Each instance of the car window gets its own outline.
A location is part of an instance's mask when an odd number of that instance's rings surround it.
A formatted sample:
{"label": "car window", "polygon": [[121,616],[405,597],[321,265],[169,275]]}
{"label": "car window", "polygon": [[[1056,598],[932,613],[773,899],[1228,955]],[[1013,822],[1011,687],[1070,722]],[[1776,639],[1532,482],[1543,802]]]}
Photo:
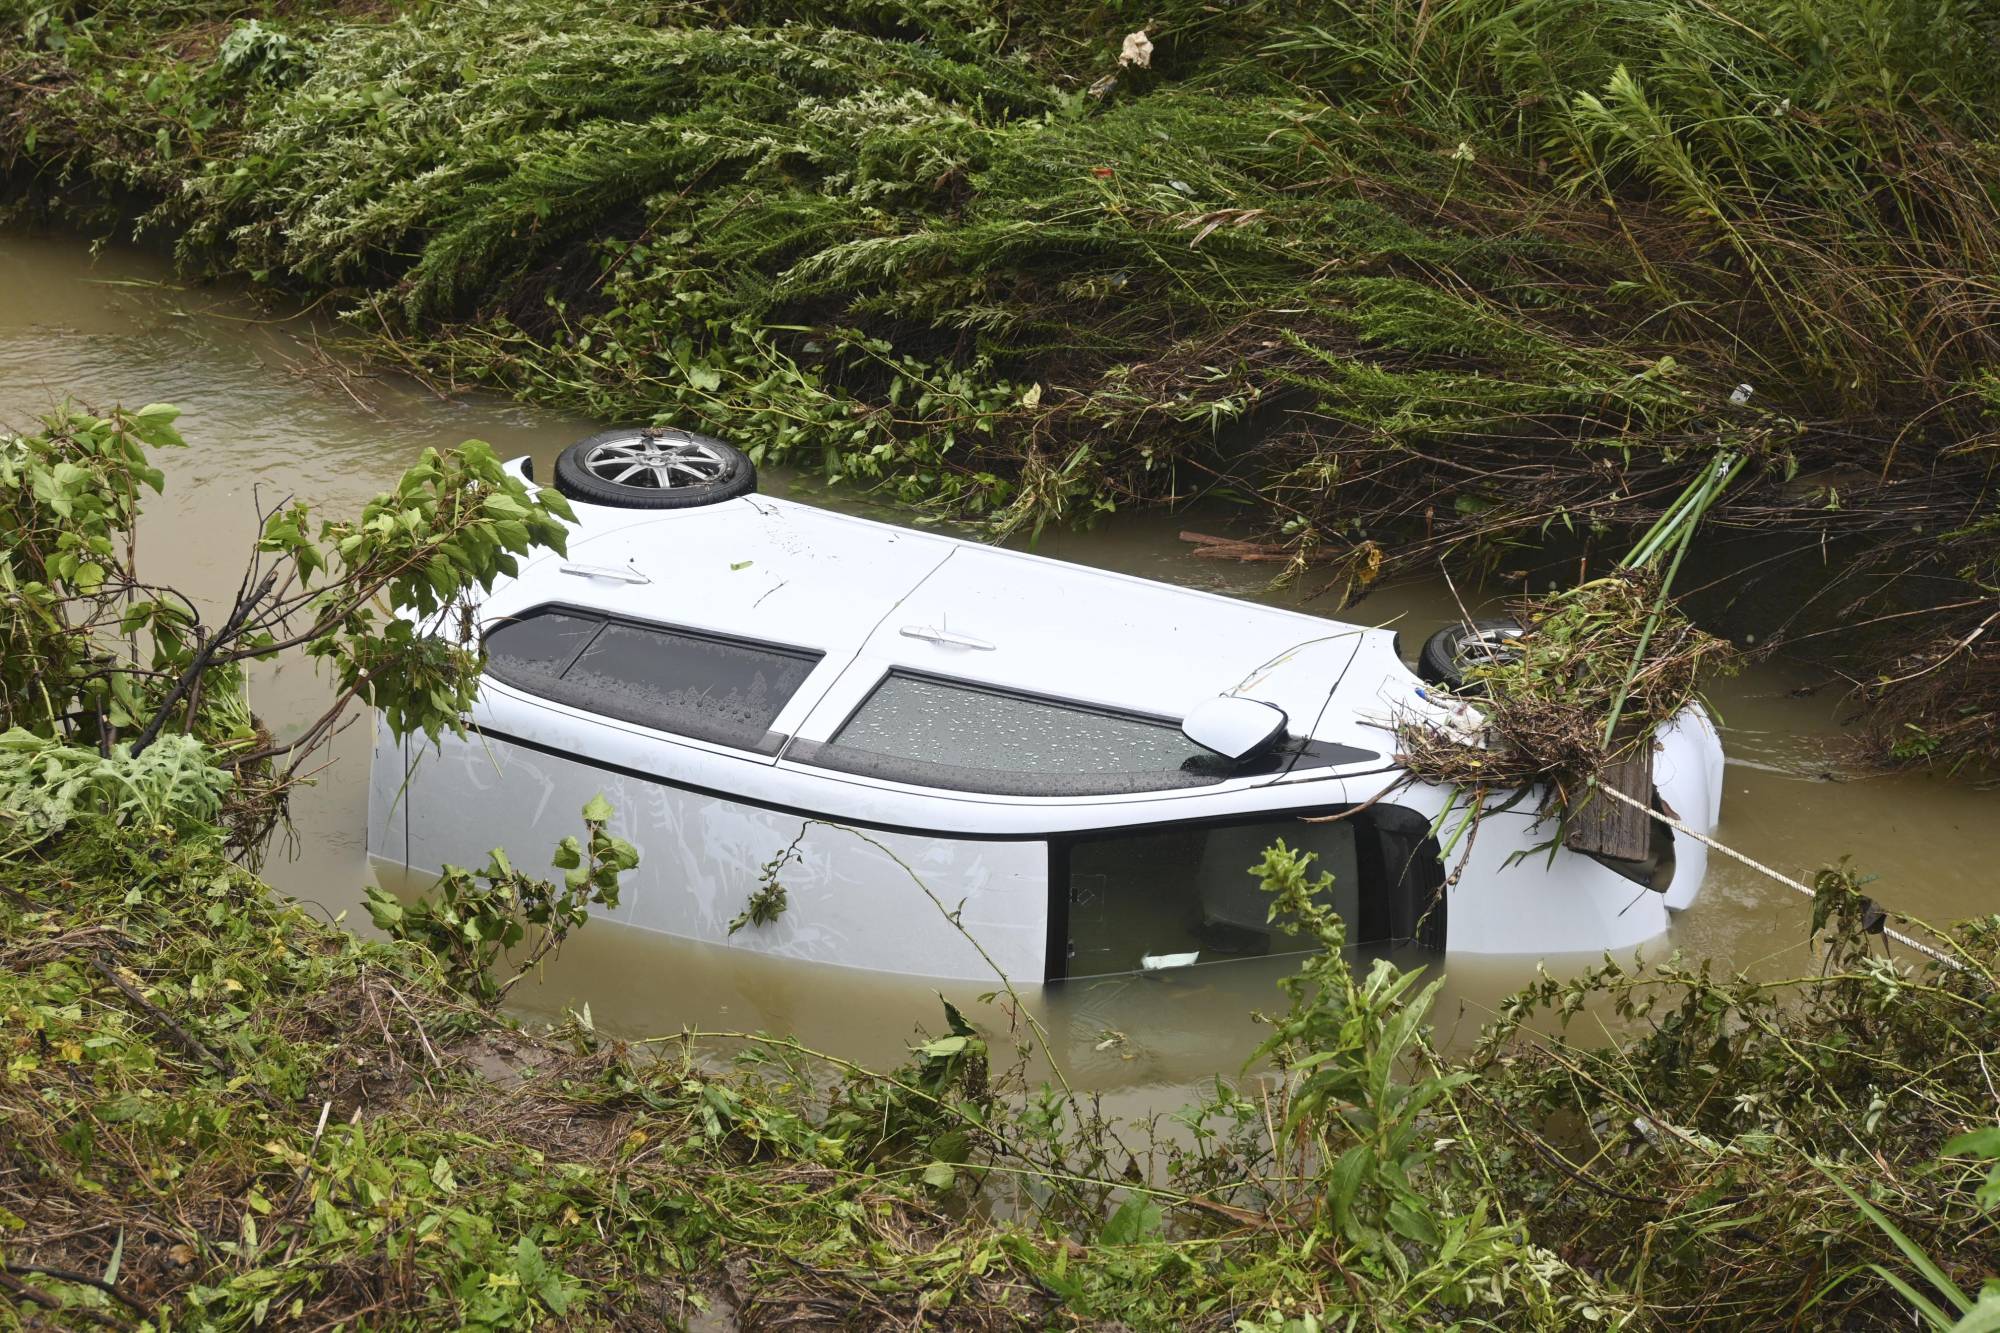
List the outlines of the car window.
{"label": "car window", "polygon": [[485,645],[489,660],[489,670],[521,677],[558,678],[603,626],[604,620],[547,607],[506,623],[488,634]]}
{"label": "car window", "polygon": [[1171,960],[1174,965],[1297,950],[1307,946],[1283,933],[1270,919],[1272,900],[1253,871],[1267,847],[1281,840],[1295,850],[1315,853],[1312,873],[1329,872],[1334,878],[1327,904],[1352,926],[1358,924],[1360,881],[1352,822],[1311,825],[1292,817],[1258,824],[1218,826],[1182,825],[1079,840],[1067,848],[1069,956],[1066,972],[1073,976],[1133,972]]}
{"label": "car window", "polygon": [[1025,795],[1083,795],[1156,790],[1217,782],[1232,775],[1226,765],[1182,736],[1177,722],[900,671],[890,671],[826,745],[794,742],[786,757],[830,768],[942,789]]}
{"label": "car window", "polygon": [[493,629],[486,637],[487,671],[496,678],[576,707],[662,730],[744,748],[767,749],[772,723],[823,656],[810,650],[732,639],[680,628],[612,619],[566,608],[546,608]]}
{"label": "car window", "polygon": [[1177,769],[1188,759],[1205,752],[1182,736],[1175,722],[1093,710],[1085,707],[919,676],[891,672],[835,736],[836,742],[880,754],[956,766],[1045,773],[1115,773]]}
{"label": "car window", "polygon": [[1310,877],[1332,876],[1318,901],[1343,919],[1349,945],[1377,946],[1406,941],[1441,950],[1445,942],[1444,869],[1425,817],[1399,807],[1375,806],[1329,821],[1278,815],[1244,823],[1175,825],[1059,839],[1054,851],[1057,896],[1052,913],[1051,975],[1106,975],[1288,952],[1310,947],[1309,939],[1286,932],[1287,919],[1272,920],[1272,899],[1256,873],[1266,849],[1281,841],[1294,852],[1311,854]]}

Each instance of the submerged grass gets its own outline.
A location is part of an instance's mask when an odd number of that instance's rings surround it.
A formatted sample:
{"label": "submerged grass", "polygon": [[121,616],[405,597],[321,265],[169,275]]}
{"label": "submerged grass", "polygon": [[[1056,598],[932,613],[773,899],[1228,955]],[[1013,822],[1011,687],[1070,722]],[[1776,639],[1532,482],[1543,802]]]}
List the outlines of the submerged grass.
{"label": "submerged grass", "polygon": [[[377,351],[451,384],[491,384],[607,418],[664,418],[716,428],[757,454],[1011,528],[1084,520],[1108,508],[1216,492],[1255,496],[1303,559],[1332,559],[1373,538],[1402,561],[1653,519],[1719,449],[1741,452],[1750,470],[1710,519],[1853,557],[1822,600],[1820,625],[1910,610],[1893,641],[1833,639],[1874,686],[1874,716],[1912,721],[1938,758],[1986,756],[1992,731],[1941,720],[1883,664],[1920,642],[1931,664],[1966,633],[1947,603],[1993,596],[2000,539],[1988,509],[2000,279],[2000,21],[1985,0],[1745,0],[1723,7],[1677,0],[1455,0],[1416,6],[1281,2],[991,6],[976,0],[594,6],[567,0],[487,0],[465,5],[51,5],[5,0],[0,9],[0,157],[24,202],[101,220],[107,199],[176,238],[186,263],[305,292],[335,292]],[[1991,710],[1984,635],[1952,658],[1977,661],[1978,716]],[[1121,39],[1145,31],[1148,63],[1120,64]],[[1957,579],[1948,596],[1916,588],[1911,569]]]}

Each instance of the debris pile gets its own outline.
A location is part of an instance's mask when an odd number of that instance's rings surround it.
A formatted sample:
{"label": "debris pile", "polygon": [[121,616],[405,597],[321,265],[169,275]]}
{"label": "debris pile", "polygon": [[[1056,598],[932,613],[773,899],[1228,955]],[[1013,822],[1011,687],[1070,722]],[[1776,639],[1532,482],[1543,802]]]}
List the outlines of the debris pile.
{"label": "debris pile", "polygon": [[1522,599],[1509,608],[1524,630],[1503,652],[1471,656],[1455,699],[1476,706],[1486,722],[1481,744],[1423,714],[1411,712],[1397,721],[1398,762],[1419,779],[1481,792],[1544,787],[1544,810],[1574,810],[1594,779],[1648,750],[1655,730],[1698,698],[1700,685],[1712,672],[1725,666],[1732,651],[1727,643],[1698,629],[1660,596],[1660,580],[1649,570],[1628,568],[1558,593]]}

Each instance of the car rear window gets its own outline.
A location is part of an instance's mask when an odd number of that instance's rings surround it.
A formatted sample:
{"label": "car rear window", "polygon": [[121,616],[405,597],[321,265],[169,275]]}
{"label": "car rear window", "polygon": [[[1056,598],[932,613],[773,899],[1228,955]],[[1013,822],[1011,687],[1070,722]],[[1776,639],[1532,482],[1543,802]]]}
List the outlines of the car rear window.
{"label": "car rear window", "polygon": [[580,709],[695,738],[752,749],[768,749],[772,723],[823,656],[811,650],[718,636],[681,628],[621,620],[571,608],[540,608],[491,630],[486,636],[487,672],[494,678]]}

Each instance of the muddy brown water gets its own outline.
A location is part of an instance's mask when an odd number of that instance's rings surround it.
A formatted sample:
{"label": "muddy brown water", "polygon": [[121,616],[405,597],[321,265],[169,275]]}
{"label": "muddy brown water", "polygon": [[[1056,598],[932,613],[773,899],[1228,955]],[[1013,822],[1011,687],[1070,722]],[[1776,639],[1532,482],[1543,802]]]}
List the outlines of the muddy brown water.
{"label": "muddy brown water", "polygon": [[[138,546],[146,577],[217,599],[233,590],[255,531],[254,509],[296,495],[330,514],[348,514],[392,482],[423,447],[483,438],[507,456],[528,453],[547,477],[557,451],[598,424],[480,394],[444,399],[411,378],[358,372],[323,345],[330,329],[310,317],[279,317],[238,294],[178,284],[158,257],[111,245],[96,253],[75,239],[0,233],[0,425],[22,428],[66,394],[93,405],[177,402],[190,449],[161,458],[169,485],[147,508]],[[1819,678],[1780,664],[1754,664],[1714,690],[1729,760],[1720,839],[1797,878],[1845,854],[1878,879],[1870,890],[1893,909],[1940,922],[1993,911],[2000,792],[1922,776],[1843,775],[1834,757],[1836,690],[1794,693]],[[587,927],[540,979],[519,987],[522,1015],[535,1020],[587,1005],[598,1028],[638,1038],[698,1029],[792,1033],[809,1045],[880,1066],[899,1060],[918,1025],[940,1026],[935,984],[687,944],[598,922]],[[1293,963],[1267,958],[1165,976],[1076,982],[1028,994],[1072,1080],[1126,1113],[1171,1108],[1217,1074],[1234,1075],[1259,1037],[1253,1011],[1282,1007],[1273,984]],[[295,841],[274,851],[266,872],[276,886],[365,928],[366,723],[338,738],[317,783],[294,803]],[[1700,899],[1658,946],[1760,970],[1805,970],[1806,901],[1753,871],[1715,857]],[[1044,533],[1041,554],[1231,594],[1296,604],[1298,595],[1268,590],[1269,568],[1195,560],[1177,534],[1186,526],[1214,529],[1223,519],[1128,513],[1088,532]],[[1446,1040],[1469,1039],[1499,997],[1533,976],[1535,959],[1453,957],[1437,1017]],[[1413,580],[1377,590],[1351,616],[1397,625],[1409,650],[1456,612],[1443,580]],[[316,711],[325,689],[306,663],[287,662],[257,675],[256,706],[278,726]],[[763,488],[812,502],[866,509],[863,501],[767,469]],[[1005,1024],[978,986],[946,988],[989,1028]],[[517,864],[534,864],[544,849],[513,848]],[[1553,971],[1592,960],[1550,958]]]}

